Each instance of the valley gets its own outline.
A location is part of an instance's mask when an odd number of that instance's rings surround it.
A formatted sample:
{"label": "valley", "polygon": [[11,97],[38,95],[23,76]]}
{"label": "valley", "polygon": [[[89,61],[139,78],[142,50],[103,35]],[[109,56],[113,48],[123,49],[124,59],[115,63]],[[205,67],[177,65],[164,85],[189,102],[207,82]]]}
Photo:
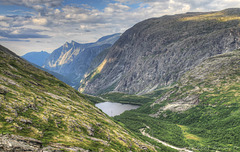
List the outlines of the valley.
{"label": "valley", "polygon": [[[231,8],[220,11],[210,12],[192,12],[147,19],[136,24],[124,32],[105,36],[93,43],[78,43],[74,41],[66,43],[51,53],[39,52],[45,56],[41,61],[34,62],[24,60],[0,44],[0,151],[6,151],[15,152],[14,149],[21,151],[53,152],[78,151],[88,152],[93,151],[108,152],[112,151],[127,152],[149,151],[170,152],[240,152],[240,146],[240,25],[240,8]],[[27,55],[36,57],[33,52]]]}
{"label": "valley", "polygon": [[[196,151],[239,151],[239,136],[238,132],[239,124],[239,103],[240,99],[238,94],[239,90],[240,55],[240,51],[239,50],[210,58],[205,61],[194,69],[185,74],[175,86],[162,93],[155,102],[150,102],[135,110],[128,111],[119,116],[116,116],[115,119],[125,124],[129,128],[135,132],[140,133],[139,129],[145,128],[147,133],[152,134],[156,138],[164,141],[176,146],[185,147],[190,147]],[[199,98],[198,102],[186,100],[193,97],[190,96],[198,96]],[[146,125],[150,127],[151,129],[146,128]]]}
{"label": "valley", "polygon": [[0,121],[0,151],[46,151],[50,152],[55,151],[131,151],[157,151],[154,147],[148,144],[120,125],[97,108],[81,93],[57,79],[49,73],[38,69],[15,54],[3,46],[0,46]]}

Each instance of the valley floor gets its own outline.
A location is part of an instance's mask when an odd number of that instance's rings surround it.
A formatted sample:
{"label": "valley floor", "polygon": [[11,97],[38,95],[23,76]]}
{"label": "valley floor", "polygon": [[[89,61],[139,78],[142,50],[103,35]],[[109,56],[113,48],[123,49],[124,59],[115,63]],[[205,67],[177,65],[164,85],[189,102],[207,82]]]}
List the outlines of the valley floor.
{"label": "valley floor", "polygon": [[[185,148],[180,148],[169,144],[156,138],[151,136],[147,133],[145,132],[145,128],[141,128],[143,129],[140,129],[141,134],[158,142],[159,143],[163,144],[163,145],[171,148],[177,150],[181,152],[192,152],[192,151]],[[151,127],[147,126],[145,126],[149,129]]]}

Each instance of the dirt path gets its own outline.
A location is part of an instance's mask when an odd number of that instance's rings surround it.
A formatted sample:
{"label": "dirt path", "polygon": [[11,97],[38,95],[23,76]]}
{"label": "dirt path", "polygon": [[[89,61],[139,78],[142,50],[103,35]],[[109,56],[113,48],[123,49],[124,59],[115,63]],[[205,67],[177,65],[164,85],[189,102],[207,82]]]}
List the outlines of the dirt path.
{"label": "dirt path", "polygon": [[[147,133],[145,132],[145,128],[141,128],[143,129],[140,129],[140,131],[142,134],[143,135],[148,137],[166,146],[177,150],[181,152],[194,152],[185,148],[181,148],[173,146],[167,143],[156,138],[151,136]],[[147,128],[149,128],[148,125]]]}

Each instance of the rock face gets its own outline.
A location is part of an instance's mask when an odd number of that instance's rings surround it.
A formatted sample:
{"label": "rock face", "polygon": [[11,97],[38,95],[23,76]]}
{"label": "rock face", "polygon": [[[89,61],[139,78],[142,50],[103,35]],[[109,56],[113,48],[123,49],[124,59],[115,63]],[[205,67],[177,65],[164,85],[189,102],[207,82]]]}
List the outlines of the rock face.
{"label": "rock face", "polygon": [[76,147],[67,147],[60,145],[56,144],[52,144],[52,146],[44,147],[43,148],[43,144],[41,141],[31,138],[20,136],[15,135],[11,135],[7,134],[8,135],[0,135],[0,152],[62,152],[66,151],[81,152],[89,152],[89,150],[86,150],[82,148]]}
{"label": "rock face", "polygon": [[[37,68],[10,51],[4,47],[0,45],[0,151],[8,152],[37,151],[43,152],[70,151],[129,151],[141,151],[143,146],[148,147],[148,151],[156,151],[153,147],[135,138],[122,127],[117,124],[99,109],[94,106],[85,96],[48,73]],[[126,141],[124,144],[122,139]]]}
{"label": "rock face", "polygon": [[30,152],[35,151],[37,152],[38,151],[40,152],[40,150],[42,147],[42,142],[38,140],[31,138],[24,137],[20,136],[12,135],[0,135],[0,151],[3,152],[17,152],[26,151]]}
{"label": "rock face", "polygon": [[46,59],[50,56],[50,54],[44,51],[40,51],[42,52],[30,52],[22,56],[22,58],[23,58],[28,61],[39,66],[43,66],[43,63],[44,65]]}
{"label": "rock face", "polygon": [[78,89],[90,94],[98,94],[104,92],[104,90],[111,91],[118,91],[133,94],[141,94],[146,93],[160,87],[170,85],[177,81],[186,71],[188,71],[197,65],[206,58],[234,50],[240,48],[240,29],[239,25],[240,21],[240,9],[229,9],[218,12],[198,13],[190,13],[149,19],[137,24],[125,32],[115,44],[110,49],[104,61],[104,66],[96,78],[92,79],[85,79],[85,83]]}
{"label": "rock face", "polygon": [[71,82],[69,85],[78,85],[83,76],[86,72],[88,69],[90,65],[92,60],[100,53],[107,48],[108,48],[120,37],[120,33],[119,33],[111,35],[100,38],[97,42],[94,43],[80,44],[76,42],[72,41],[71,43],[65,43],[64,45],[57,49],[52,52],[52,53],[46,61],[43,67],[51,71],[61,74]]}
{"label": "rock face", "polygon": [[[169,91],[160,98],[154,102],[151,106],[165,102],[169,102],[165,106],[161,107],[157,113],[151,116],[157,116],[163,112],[169,110],[175,112],[180,112],[185,111],[200,104],[205,102],[213,97],[217,98],[219,96],[225,97],[225,101],[219,102],[223,99],[220,98],[213,103],[207,104],[214,106],[219,106],[219,103],[225,104],[226,101],[233,102],[235,99],[237,102],[238,98],[240,75],[240,50],[233,51],[212,57],[205,60],[197,66],[183,75],[179,80],[175,87]],[[209,92],[208,97],[201,97]]]}

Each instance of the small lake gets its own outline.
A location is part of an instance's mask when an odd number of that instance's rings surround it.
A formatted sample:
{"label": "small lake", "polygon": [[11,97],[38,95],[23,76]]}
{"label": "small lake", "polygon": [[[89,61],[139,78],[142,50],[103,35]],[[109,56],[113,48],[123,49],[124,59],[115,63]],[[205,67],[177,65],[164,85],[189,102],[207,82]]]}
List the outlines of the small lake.
{"label": "small lake", "polygon": [[103,111],[103,112],[112,117],[118,115],[119,115],[125,111],[128,110],[136,109],[140,106],[137,105],[125,104],[120,103],[106,102],[101,102],[103,103],[98,103],[94,105]]}

